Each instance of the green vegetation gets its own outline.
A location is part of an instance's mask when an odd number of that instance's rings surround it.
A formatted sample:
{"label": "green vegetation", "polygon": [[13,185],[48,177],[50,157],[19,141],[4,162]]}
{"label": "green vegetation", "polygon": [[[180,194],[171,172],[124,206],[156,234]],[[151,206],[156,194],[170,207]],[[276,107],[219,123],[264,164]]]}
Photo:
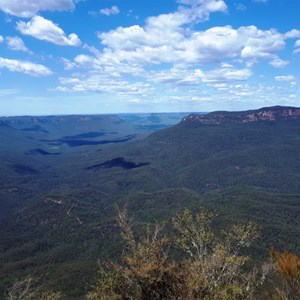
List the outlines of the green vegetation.
{"label": "green vegetation", "polygon": [[[244,249],[249,247],[257,238],[259,234],[256,226],[252,223],[246,223],[232,226],[229,230],[223,230],[219,233],[212,230],[211,224],[216,216],[213,212],[204,210],[194,215],[188,210],[172,218],[172,230],[167,233],[162,231],[164,226],[156,224],[153,229],[147,227],[146,234],[136,237],[132,229],[132,219],[128,218],[127,210],[118,211],[117,221],[121,231],[121,235],[125,243],[121,264],[110,262],[101,265],[99,274],[100,278],[93,291],[88,294],[87,300],[128,299],[153,300],[158,299],[196,299],[225,300],[252,299],[297,300],[300,296],[300,259],[295,255],[287,251],[280,253],[272,249],[271,254],[271,261],[255,267],[251,267],[250,257],[244,254]],[[180,259],[172,260],[172,252],[173,248],[181,252]]]}
{"label": "green vegetation", "polygon": [[[250,256],[253,265],[268,260],[269,250],[273,245],[280,253],[285,250],[300,255],[300,228],[299,224],[300,206],[300,120],[286,120],[239,124],[233,123],[218,125],[198,125],[186,122],[154,133],[143,139],[140,128],[138,138],[131,142],[93,146],[70,147],[66,144],[60,145],[48,145],[48,141],[74,136],[98,140],[107,139],[95,134],[101,132],[110,134],[110,138],[134,134],[135,127],[109,120],[103,129],[97,122],[84,126],[72,120],[65,128],[59,123],[49,124],[45,122],[34,128],[26,124],[27,131],[22,131],[20,124],[14,128],[5,126],[0,127],[0,134],[7,142],[0,145],[0,179],[0,299],[4,291],[16,281],[29,275],[38,278],[45,291],[61,291],[67,299],[79,299],[89,291],[97,272],[96,260],[116,260],[121,257],[124,242],[119,238],[118,227],[114,217],[113,202],[121,207],[127,203],[128,210],[136,216],[133,225],[134,232],[141,234],[145,225],[172,219],[177,213],[182,213],[186,208],[193,212],[205,209],[216,211],[219,216],[213,223],[213,231],[218,232],[235,224],[253,222],[257,224],[261,232],[259,240],[243,251],[242,256]],[[117,159],[136,167],[131,169],[110,163]],[[182,252],[178,248],[172,255],[172,259],[180,257]],[[143,125],[141,119],[137,119],[136,124]],[[43,155],[47,153],[61,153],[56,155]],[[29,151],[40,148],[44,151]],[[118,134],[113,134],[122,126]],[[165,227],[170,230],[171,224]],[[10,133],[13,141],[9,140]]]}
{"label": "green vegetation", "polygon": [[[118,228],[124,243],[120,262],[109,260],[102,260],[96,282],[93,287],[87,294],[85,299],[90,300],[130,299],[137,300],[173,299],[248,300],[260,299],[265,300],[298,300],[300,295],[300,259],[295,255],[287,251],[280,253],[272,249],[270,259],[263,264],[254,263],[250,256],[245,254],[245,250],[255,241],[259,235],[258,227],[252,223],[234,224],[231,228],[217,231],[212,228],[217,215],[211,211],[203,210],[195,214],[188,210],[176,214],[170,221],[146,226],[145,231],[137,233],[133,231],[133,219],[128,217],[127,209],[120,210],[117,208],[118,213],[117,220]],[[39,284],[39,280],[29,275],[13,284],[5,293],[5,300],[62,300],[67,298],[60,292],[49,291]]]}
{"label": "green vegetation", "polygon": [[[241,254],[242,248],[247,248],[257,236],[257,230],[253,224],[234,225],[231,230],[222,232],[222,237],[217,237],[211,228],[211,224],[215,216],[213,212],[203,211],[193,216],[189,210],[185,210],[182,214],[177,214],[172,221],[172,235],[162,234],[162,226],[157,224],[152,231],[149,227],[146,234],[139,239],[134,236],[131,223],[125,210],[118,213],[118,224],[121,230],[121,235],[126,243],[123,255],[123,264],[110,263],[106,269],[102,268],[100,274],[100,280],[94,292],[89,293],[88,299],[92,300],[103,299],[204,299],[250,299],[260,280],[255,272],[246,272],[244,267],[249,258]],[[182,253],[180,262],[170,259],[173,246]]]}
{"label": "green vegetation", "polygon": [[60,292],[42,291],[41,286],[38,285],[38,280],[30,276],[27,276],[21,280],[14,283],[7,291],[5,295],[5,299],[8,300],[32,300],[36,299],[43,300],[62,300],[63,298],[62,294]]}

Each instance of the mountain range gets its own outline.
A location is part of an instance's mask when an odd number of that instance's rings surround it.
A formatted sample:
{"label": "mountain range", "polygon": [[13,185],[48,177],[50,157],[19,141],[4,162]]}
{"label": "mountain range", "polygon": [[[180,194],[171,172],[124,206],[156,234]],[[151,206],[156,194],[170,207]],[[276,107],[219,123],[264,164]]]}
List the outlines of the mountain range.
{"label": "mountain range", "polygon": [[97,271],[96,259],[117,258],[120,254],[120,243],[113,205],[126,206],[135,217],[135,227],[142,228],[145,224],[169,218],[177,212],[189,207],[193,212],[204,207],[215,210],[220,216],[218,227],[247,220],[255,221],[261,227],[261,241],[250,251],[257,260],[267,256],[271,246],[281,249],[288,249],[300,253],[300,228],[299,224],[300,198],[300,108],[277,106],[242,112],[216,112],[205,114],[91,116],[21,117],[0,119],[0,135],[2,142],[0,148],[0,173],[1,179],[0,200],[0,288],[2,292],[9,282],[28,273],[34,273],[41,277],[49,288],[63,290],[72,299],[77,299],[88,290]]}

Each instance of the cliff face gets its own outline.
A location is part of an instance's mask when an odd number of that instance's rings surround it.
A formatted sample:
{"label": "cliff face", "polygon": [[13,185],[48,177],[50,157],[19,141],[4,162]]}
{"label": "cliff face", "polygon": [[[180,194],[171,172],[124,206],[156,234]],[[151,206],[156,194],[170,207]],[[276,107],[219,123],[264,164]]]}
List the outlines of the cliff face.
{"label": "cliff face", "polygon": [[280,120],[291,120],[300,119],[300,108],[290,107],[275,106],[273,107],[268,107],[255,110],[239,112],[215,112],[204,115],[198,115],[192,114],[183,118],[181,123],[193,123],[206,125],[213,124],[238,123],[248,123],[253,122],[268,121],[270,122]]}

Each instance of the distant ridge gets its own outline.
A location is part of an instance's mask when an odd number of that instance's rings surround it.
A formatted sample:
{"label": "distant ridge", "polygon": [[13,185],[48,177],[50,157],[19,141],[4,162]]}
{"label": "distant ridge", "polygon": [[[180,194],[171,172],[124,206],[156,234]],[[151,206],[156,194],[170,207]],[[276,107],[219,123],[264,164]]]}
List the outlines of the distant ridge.
{"label": "distant ridge", "polygon": [[58,124],[66,122],[81,123],[85,123],[93,121],[103,121],[122,122],[121,118],[116,115],[60,115],[58,116],[29,116],[7,117],[0,117],[0,124],[16,125],[17,124],[21,125],[32,124],[43,123]]}
{"label": "distant ridge", "polygon": [[286,120],[291,120],[300,119],[300,108],[293,107],[277,106],[271,107],[265,107],[260,109],[236,112],[219,111],[210,113],[205,115],[201,115],[193,114],[187,116],[183,118],[180,124],[191,123],[206,125],[212,124],[239,123],[250,123],[264,121],[273,122],[271,121]]}

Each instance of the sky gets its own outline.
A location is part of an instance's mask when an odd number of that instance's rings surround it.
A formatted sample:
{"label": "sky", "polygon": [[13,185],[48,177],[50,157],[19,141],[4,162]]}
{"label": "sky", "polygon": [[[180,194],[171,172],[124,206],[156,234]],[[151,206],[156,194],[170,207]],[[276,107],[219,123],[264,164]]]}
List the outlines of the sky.
{"label": "sky", "polygon": [[16,0],[0,0],[0,116],[71,114],[129,113],[140,112],[205,112],[219,110],[235,111],[277,105],[300,106],[300,0],[294,0]]}

